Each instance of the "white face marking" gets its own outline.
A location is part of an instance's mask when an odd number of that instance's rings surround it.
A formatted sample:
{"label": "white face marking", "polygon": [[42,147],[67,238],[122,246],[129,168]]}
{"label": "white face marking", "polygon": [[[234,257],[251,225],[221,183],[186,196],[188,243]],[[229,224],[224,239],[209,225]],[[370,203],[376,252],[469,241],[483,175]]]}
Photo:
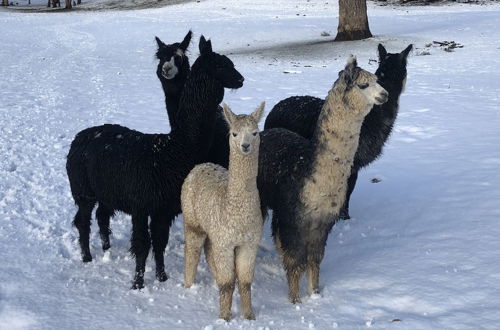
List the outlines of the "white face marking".
{"label": "white face marking", "polygon": [[177,75],[178,71],[178,69],[176,65],[175,66],[175,61],[174,56],[172,56],[170,61],[164,63],[162,67],[162,74],[164,78],[168,79],[172,79]]}
{"label": "white face marking", "polygon": [[364,89],[361,89],[361,91],[369,101],[371,103],[378,105],[385,103],[387,100],[387,96],[388,94],[386,90],[380,85],[375,81],[371,81],[373,82],[370,82],[368,87]]}

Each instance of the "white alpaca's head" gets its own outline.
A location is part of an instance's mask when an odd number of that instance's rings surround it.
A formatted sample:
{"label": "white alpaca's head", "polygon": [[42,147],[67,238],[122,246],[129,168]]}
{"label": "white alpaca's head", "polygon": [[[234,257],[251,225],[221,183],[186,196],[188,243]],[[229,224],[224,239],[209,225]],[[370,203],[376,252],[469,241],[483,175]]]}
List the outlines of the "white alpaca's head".
{"label": "white alpaca's head", "polygon": [[[345,98],[349,103],[354,104],[365,105],[371,108],[374,104],[379,105],[385,103],[388,99],[388,93],[377,81],[378,77],[375,75],[357,66],[357,59],[352,55],[348,60],[344,69],[339,74],[339,78],[338,82],[345,85],[346,95],[345,93]],[[363,105],[359,109],[366,109]]]}
{"label": "white alpaca's head", "polygon": [[258,124],[262,117],[264,110],[265,102],[262,102],[258,108],[249,115],[235,115],[231,110],[227,104],[223,104],[223,111],[225,119],[229,127],[229,144],[231,150],[235,150],[244,155],[251,155],[259,148],[260,140]]}

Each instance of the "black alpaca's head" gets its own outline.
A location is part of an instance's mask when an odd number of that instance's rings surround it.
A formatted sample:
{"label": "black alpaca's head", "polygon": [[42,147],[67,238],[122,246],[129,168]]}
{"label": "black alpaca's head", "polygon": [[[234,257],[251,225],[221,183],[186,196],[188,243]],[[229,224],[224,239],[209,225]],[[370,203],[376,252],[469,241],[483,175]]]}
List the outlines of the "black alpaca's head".
{"label": "black alpaca's head", "polygon": [[242,75],[235,69],[232,61],[226,56],[213,52],[211,42],[209,39],[208,41],[201,35],[199,45],[200,56],[196,61],[195,65],[204,67],[203,68],[206,72],[217,80],[226,88],[236,89],[242,87],[244,79]]}
{"label": "black alpaca's head", "polygon": [[192,33],[190,30],[186,35],[181,43],[165,44],[157,37],[155,37],[158,45],[158,49],[156,53],[156,56],[159,61],[157,69],[157,75],[162,84],[167,83],[178,84],[183,86],[189,72],[190,68],[188,57],[186,55],[186,51],[189,45],[191,39]]}
{"label": "black alpaca's head", "polygon": [[385,88],[389,88],[388,84],[396,85],[401,85],[401,89],[404,89],[407,73],[406,67],[407,65],[407,58],[409,53],[412,49],[413,45],[411,44],[405,49],[400,53],[388,53],[382,44],[378,44],[379,60],[379,66],[375,74],[376,74],[379,79],[379,83]]}

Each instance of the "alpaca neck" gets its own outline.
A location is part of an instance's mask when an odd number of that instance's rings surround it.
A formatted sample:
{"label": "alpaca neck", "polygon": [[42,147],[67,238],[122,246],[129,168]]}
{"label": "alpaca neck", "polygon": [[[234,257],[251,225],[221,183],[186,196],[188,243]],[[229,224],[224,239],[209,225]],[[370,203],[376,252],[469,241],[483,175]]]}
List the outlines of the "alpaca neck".
{"label": "alpaca neck", "polygon": [[224,89],[222,84],[206,73],[201,70],[196,70],[194,65],[190,76],[187,81],[183,92],[180,98],[177,120],[178,124],[178,135],[185,139],[195,153],[197,158],[204,159],[212,142],[215,124],[216,110],[224,95]]}
{"label": "alpaca neck", "polygon": [[228,173],[228,200],[231,204],[233,201],[236,205],[241,204],[241,200],[247,200],[249,195],[258,194],[256,178],[258,173],[258,146],[256,146],[257,150],[255,150],[249,155],[244,155],[237,151],[232,147],[230,149]]}
{"label": "alpaca neck", "polygon": [[180,92],[182,91],[181,89],[179,93],[174,93],[168,94],[164,87],[165,95],[165,102],[169,120],[171,128],[172,131],[178,128],[178,113],[180,97]]}
{"label": "alpaca neck", "polygon": [[[400,96],[403,91],[404,85],[406,81],[406,76],[395,81],[386,77],[381,77],[379,71],[377,70],[376,74],[379,79],[379,83],[388,93],[388,100],[384,104],[377,106],[373,106],[377,110],[381,110],[385,118],[395,120],[398,112],[398,105]],[[381,123],[378,122],[374,122],[375,128]],[[373,112],[371,110],[370,114]]]}
{"label": "alpaca neck", "polygon": [[363,104],[352,104],[342,97],[343,92],[331,90],[322,109],[312,141],[315,147],[313,164],[310,176],[305,179],[301,198],[309,210],[313,210],[318,217],[325,216],[332,217],[337,214],[344,201],[347,183],[354,157],[358,144],[360,131],[363,120],[363,116],[355,114],[360,113],[359,108]]}

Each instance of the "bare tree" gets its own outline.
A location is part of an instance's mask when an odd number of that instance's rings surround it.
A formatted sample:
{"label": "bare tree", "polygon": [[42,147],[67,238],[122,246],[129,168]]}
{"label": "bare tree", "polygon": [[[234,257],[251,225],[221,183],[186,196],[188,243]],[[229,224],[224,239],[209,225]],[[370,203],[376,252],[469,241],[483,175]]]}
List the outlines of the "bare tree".
{"label": "bare tree", "polygon": [[339,0],[339,23],[336,36],[335,41],[342,41],[359,40],[372,37],[368,24],[366,0]]}
{"label": "bare tree", "polygon": [[2,0],[2,6],[8,6],[9,5],[9,1],[7,0]]}
{"label": "bare tree", "polygon": [[72,9],[72,1],[70,0],[65,0],[65,9]]}

